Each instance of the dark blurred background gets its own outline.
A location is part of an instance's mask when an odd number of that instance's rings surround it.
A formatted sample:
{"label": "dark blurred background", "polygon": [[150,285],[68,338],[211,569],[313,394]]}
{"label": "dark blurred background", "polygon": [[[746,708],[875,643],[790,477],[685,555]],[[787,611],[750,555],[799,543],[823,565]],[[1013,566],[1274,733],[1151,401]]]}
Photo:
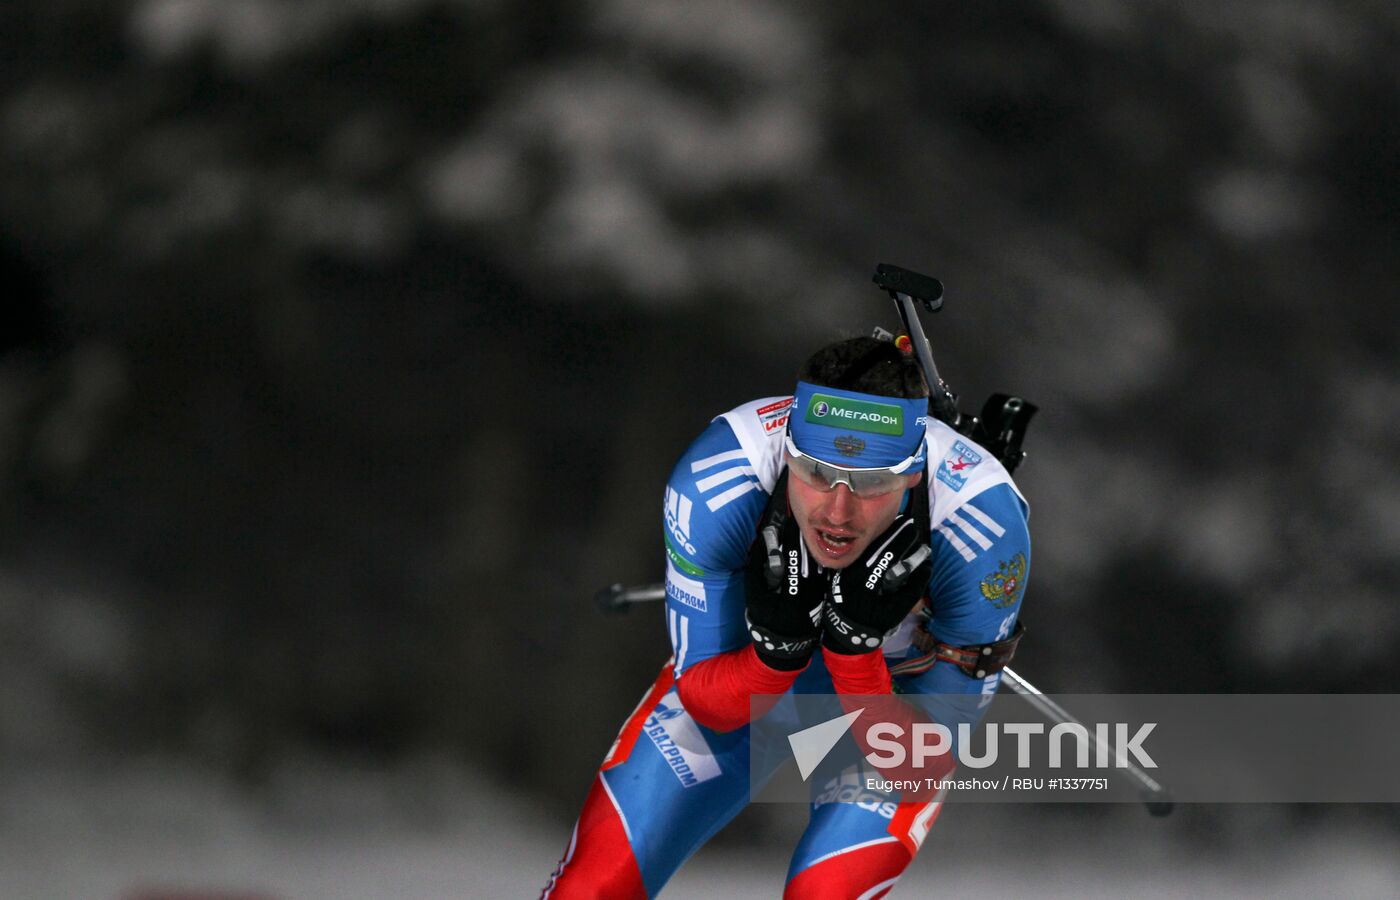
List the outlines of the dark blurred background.
{"label": "dark blurred background", "polygon": [[[599,758],[669,651],[659,609],[604,620],[588,603],[598,586],[661,577],[660,493],[672,462],[712,416],[749,399],[788,391],[800,361],[820,343],[898,321],[868,276],[884,260],[939,276],[947,307],[926,322],[942,372],[971,410],[998,389],[1040,404],[1018,480],[1031,503],[1035,554],[1019,670],[1050,691],[1395,691],[1399,682],[1400,328],[1393,302],[1400,261],[1400,7],[1387,3],[1040,0],[987,4],[668,0],[508,3],[497,0],[65,0],[0,6],[0,733],[0,896],[109,896],[144,885],[249,886],[291,896],[530,896],[548,876]],[[1344,882],[1355,897],[1394,888],[1397,818],[1390,809],[1189,807],[1164,824],[1119,807],[951,807],[901,892],[920,897],[922,872],[986,887],[987,864],[1011,846],[1026,864],[1001,864],[1006,894],[1278,893]],[[746,814],[684,873],[675,895],[776,893],[802,810],[769,807]],[[1215,852],[1190,888],[1172,869]]]}

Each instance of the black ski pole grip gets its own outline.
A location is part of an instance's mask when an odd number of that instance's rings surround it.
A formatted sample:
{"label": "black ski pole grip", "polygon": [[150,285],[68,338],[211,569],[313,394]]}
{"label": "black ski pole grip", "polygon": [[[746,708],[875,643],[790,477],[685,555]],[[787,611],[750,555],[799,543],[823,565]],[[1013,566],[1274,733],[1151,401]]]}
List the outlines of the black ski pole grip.
{"label": "black ski pole grip", "polygon": [[877,286],[888,291],[892,294],[901,293],[921,302],[931,312],[941,308],[943,295],[943,285],[938,279],[888,264],[877,264],[873,279]]}

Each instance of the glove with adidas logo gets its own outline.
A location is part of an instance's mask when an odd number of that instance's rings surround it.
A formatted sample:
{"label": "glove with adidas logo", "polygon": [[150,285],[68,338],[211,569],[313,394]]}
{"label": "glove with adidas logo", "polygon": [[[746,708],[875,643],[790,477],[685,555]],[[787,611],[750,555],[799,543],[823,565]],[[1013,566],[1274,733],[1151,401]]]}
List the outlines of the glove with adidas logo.
{"label": "glove with adidas logo", "polygon": [[761,661],[774,670],[797,671],[807,665],[821,637],[821,611],[828,592],[827,571],[809,555],[796,521],[788,514],[785,471],[774,490],[767,510],[761,519],[757,537],[751,547],[746,572],[746,620],[750,637]]}
{"label": "glove with adidas logo", "polygon": [[876,651],[916,604],[928,586],[932,569],[926,489],[920,486],[914,489],[908,511],[897,516],[892,525],[874,541],[864,555],[847,567],[836,571],[831,580],[831,597],[825,608],[823,646],[837,653],[856,654]]}

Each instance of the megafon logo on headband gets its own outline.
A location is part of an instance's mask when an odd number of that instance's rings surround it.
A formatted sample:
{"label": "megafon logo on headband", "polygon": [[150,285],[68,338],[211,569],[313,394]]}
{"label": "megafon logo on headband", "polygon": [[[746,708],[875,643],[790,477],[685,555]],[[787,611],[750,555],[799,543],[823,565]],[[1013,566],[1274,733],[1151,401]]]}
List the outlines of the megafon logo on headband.
{"label": "megafon logo on headband", "polygon": [[904,435],[904,409],[896,405],[838,397],[818,393],[811,396],[805,417],[806,422],[831,426],[839,425],[854,430],[897,436]]}

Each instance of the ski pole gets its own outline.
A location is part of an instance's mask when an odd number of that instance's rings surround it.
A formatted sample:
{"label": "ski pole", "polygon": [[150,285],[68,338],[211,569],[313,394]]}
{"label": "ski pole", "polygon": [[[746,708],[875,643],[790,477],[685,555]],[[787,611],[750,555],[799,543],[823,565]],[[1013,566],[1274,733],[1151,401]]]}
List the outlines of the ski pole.
{"label": "ski pole", "polygon": [[[1086,732],[1090,733],[1083,723],[1009,667],[1003,667],[1003,682],[1014,692],[1026,698],[1029,703],[1050,720],[1058,724],[1069,724],[1078,726]],[[1132,761],[1118,756],[1119,767],[1128,773],[1140,786],[1140,796],[1150,815],[1158,817],[1169,815],[1173,809],[1174,803],[1165,789]],[[1105,756],[1110,748],[1095,730],[1092,738],[1097,751]]]}
{"label": "ski pole", "polygon": [[[595,605],[605,614],[615,615],[627,612],[634,604],[664,600],[665,595],[664,584],[625,586],[620,583],[615,583],[598,591],[594,598]],[[1012,691],[1026,698],[1030,704],[1049,719],[1058,724],[1071,724],[1084,728],[1083,724],[1010,667],[1004,667],[1002,682]],[[1137,782],[1141,789],[1141,798],[1151,816],[1160,817],[1169,815],[1175,805],[1165,788],[1129,759],[1124,761],[1128,764],[1121,769]],[[1096,748],[1103,746],[1096,732],[1093,737]]]}

